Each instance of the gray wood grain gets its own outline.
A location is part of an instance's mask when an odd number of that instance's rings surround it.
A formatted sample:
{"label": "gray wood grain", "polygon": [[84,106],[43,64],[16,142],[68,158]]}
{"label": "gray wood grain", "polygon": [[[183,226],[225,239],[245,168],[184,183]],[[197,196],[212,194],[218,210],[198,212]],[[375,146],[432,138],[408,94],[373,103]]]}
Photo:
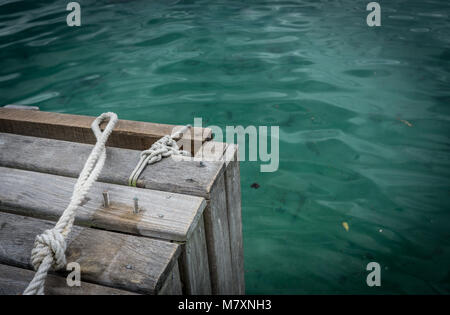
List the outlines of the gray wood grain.
{"label": "gray wood grain", "polygon": [[[68,247],[66,251],[67,262],[78,262],[81,267],[81,279],[84,281],[134,292],[148,294],[157,294],[165,282],[168,275],[177,261],[180,251],[180,246],[174,243],[112,232],[74,226],[67,240]],[[30,255],[35,236],[54,226],[54,222],[0,212],[0,263],[28,269],[32,269],[30,262]]]}
{"label": "gray wood grain", "polygon": [[238,154],[238,146],[230,143],[224,156],[229,156],[225,173],[225,179],[227,202],[228,217],[230,241],[233,282],[234,287],[233,292],[240,295],[245,294],[244,260],[242,228],[241,203],[241,195],[240,174]]}
{"label": "gray wood grain", "polygon": [[211,161],[224,161],[226,166],[224,176],[225,180],[227,211],[229,230],[232,273],[232,293],[241,295],[245,293],[244,261],[243,248],[242,226],[241,207],[241,199],[240,176],[238,153],[238,145],[210,141],[212,142],[205,142],[200,151],[196,153],[196,157]]}
{"label": "gray wood grain", "polygon": [[[204,198],[185,195],[96,182],[92,187],[87,197],[87,201],[77,211],[75,224],[138,235],[148,236],[173,241],[187,242],[188,248],[193,248],[192,258],[183,261],[182,267],[187,270],[188,279],[183,279],[189,289],[189,294],[204,293],[211,293],[210,282],[202,213],[206,203]],[[71,178],[35,172],[0,167],[0,205],[3,211],[57,221],[70,200],[75,180]],[[138,214],[133,214],[133,196],[138,197],[141,210]],[[110,207],[104,208],[102,191],[108,191],[110,198]]]}
{"label": "gray wood grain", "polygon": [[178,263],[175,263],[165,282],[162,287],[158,293],[158,295],[182,295],[182,283],[181,283],[179,267]]}
{"label": "gray wood grain", "polygon": [[[92,186],[85,202],[77,211],[76,224],[95,227],[109,230],[164,239],[172,241],[186,241],[199,222],[206,204],[205,200],[199,197],[104,183],[96,182]],[[69,203],[76,179],[67,177],[9,168],[0,167],[0,206],[6,211],[24,215],[53,220],[57,220]],[[108,191],[110,198],[110,207],[104,208],[102,191]],[[138,197],[141,210],[137,215],[133,213],[134,197]]]}
{"label": "gray wood grain", "polygon": [[[33,137],[4,133],[0,133],[0,166],[29,170],[77,178],[83,167],[93,147],[93,145]],[[208,198],[212,186],[216,178],[224,172],[224,163],[220,161],[207,161],[201,164],[197,161],[182,159],[166,158],[155,164],[147,166],[141,175],[137,183],[137,187],[180,193]],[[139,160],[140,151],[108,147],[105,165],[99,177],[98,181],[122,185],[128,185],[128,179]]]}
{"label": "gray wood grain", "polygon": [[[225,161],[206,161],[202,162],[183,158],[167,158],[146,168],[138,181],[139,187],[205,197],[208,201],[207,214],[204,215],[209,268],[211,274],[212,288],[213,293],[223,294],[234,293],[230,286],[232,282],[230,240],[228,222],[226,191],[224,180]],[[71,177],[77,177],[83,166],[87,157],[92,149],[92,145],[2,133],[0,137],[0,166],[29,170]],[[140,152],[132,150],[113,148],[107,148],[107,160],[98,181],[122,185],[127,185],[129,175],[137,162]]]}
{"label": "gray wood grain", "polygon": [[192,236],[184,245],[181,257],[183,269],[182,270],[186,294],[193,295],[207,295],[212,293],[209,267],[208,262],[208,257],[204,227],[203,217]]}
{"label": "gray wood grain", "polygon": [[[211,276],[213,294],[233,294],[231,256],[229,230],[224,175],[222,174],[216,181],[211,191],[211,200],[204,212],[206,235],[209,264]],[[210,206],[214,204],[214,209]]]}
{"label": "gray wood grain", "polygon": [[[45,289],[44,291],[46,295],[133,295],[137,293],[131,292],[85,282],[81,282],[81,286],[76,286],[70,287],[67,285],[66,278],[58,275],[49,274],[47,277]],[[34,276],[35,272],[30,270],[6,265],[0,264],[0,295],[21,295]]]}

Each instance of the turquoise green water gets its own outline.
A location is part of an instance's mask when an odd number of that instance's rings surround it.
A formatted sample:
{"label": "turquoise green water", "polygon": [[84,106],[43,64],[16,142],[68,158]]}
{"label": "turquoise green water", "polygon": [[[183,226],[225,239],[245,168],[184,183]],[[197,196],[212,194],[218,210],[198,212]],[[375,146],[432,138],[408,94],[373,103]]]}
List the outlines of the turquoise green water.
{"label": "turquoise green water", "polygon": [[[260,173],[258,162],[241,162],[246,293],[450,293],[450,216],[449,207],[450,141],[449,137],[450,101],[450,3],[446,1],[381,1],[381,27],[371,28],[366,25],[366,1],[105,1],[81,1],[82,27],[72,29],[66,25],[65,1],[23,1],[1,0],[0,5],[0,105],[11,103],[37,105],[43,110],[78,114],[97,115],[105,111],[114,111],[123,119],[179,124],[192,123],[194,117],[202,117],[205,125],[280,125],[280,169],[273,173]],[[381,287],[369,288],[366,284],[366,266],[371,260],[381,264]],[[255,182],[261,186],[257,189],[250,187]]]}

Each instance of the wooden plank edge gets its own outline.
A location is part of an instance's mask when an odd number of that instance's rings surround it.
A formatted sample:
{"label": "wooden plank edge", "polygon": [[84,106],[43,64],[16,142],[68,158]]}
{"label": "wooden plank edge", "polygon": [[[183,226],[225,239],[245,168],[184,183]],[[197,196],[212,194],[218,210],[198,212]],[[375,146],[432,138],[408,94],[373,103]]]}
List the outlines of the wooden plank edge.
{"label": "wooden plank edge", "polygon": [[[66,278],[55,274],[48,274],[44,291],[46,295],[137,295],[137,293],[132,292],[100,285],[87,282],[81,280],[81,286],[76,286],[70,287],[67,285]],[[0,264],[0,295],[21,295],[34,276],[35,272],[31,270],[21,268],[2,264]]]}
{"label": "wooden plank edge", "polygon": [[[75,220],[76,225],[96,228],[169,241],[184,242],[189,239],[201,218],[207,203],[204,198],[186,195],[99,182],[95,182],[91,188],[85,203],[78,208]],[[0,167],[1,176],[0,181],[0,204],[3,210],[10,213],[54,221],[58,220],[70,200],[75,179],[68,177],[12,168]],[[181,217],[180,222],[187,222],[182,226],[177,226],[169,231],[166,227],[180,217],[175,214],[186,214],[188,208],[191,214]],[[139,198],[142,211],[135,215],[133,211],[133,195]],[[102,192],[108,191],[110,195],[110,203],[109,207],[104,208]],[[185,209],[178,208],[184,203]]]}
{"label": "wooden plank edge", "polygon": [[[68,237],[67,242],[66,258],[68,262],[78,262],[81,266],[81,278],[88,282],[117,289],[147,294],[157,294],[163,286],[173,268],[177,263],[181,253],[181,246],[169,242],[154,240],[118,233],[74,226]],[[32,266],[29,257],[36,235],[54,226],[54,223],[44,220],[5,213],[0,211],[0,237],[3,246],[0,252],[0,263],[31,270]],[[149,282],[148,273],[151,259],[160,264],[159,272],[153,267],[153,274],[151,279],[157,280]],[[144,258],[144,261],[135,260],[127,263],[130,257],[121,252],[125,247],[131,253],[135,253],[136,258]],[[165,251],[164,256],[155,257],[155,252],[149,252],[162,247]],[[50,271],[50,274],[62,275],[66,271]],[[140,248],[139,254],[134,247]],[[124,272],[128,273],[126,278]]]}
{"label": "wooden plank edge", "polygon": [[[0,153],[1,165],[12,168],[23,169],[77,178],[93,146],[89,144],[77,143],[67,141],[5,133],[0,133]],[[189,157],[171,156],[145,168],[137,182],[137,187],[164,191],[168,191],[208,198],[210,189],[216,177],[224,171],[224,161],[207,162],[197,161]],[[140,157],[140,151],[128,149],[108,147],[105,165],[97,181],[99,181],[128,186],[129,177]]]}
{"label": "wooden plank edge", "polygon": [[[90,127],[95,117],[80,115],[75,115],[24,109],[15,107],[0,107],[0,132],[4,132],[76,142],[94,144],[96,139]],[[125,120],[119,120],[112,133],[107,143],[108,146],[139,150],[146,150],[156,141],[164,136],[184,127],[182,126]],[[212,130],[208,128],[192,127],[190,131],[183,136],[183,141],[192,141],[192,146],[191,151],[200,144],[212,138]],[[107,126],[105,122],[101,127]]]}
{"label": "wooden plank edge", "polygon": [[225,172],[225,181],[227,204],[228,219],[230,240],[233,275],[234,294],[245,295],[245,284],[244,261],[243,245],[242,222],[241,188],[240,181],[240,172],[238,146],[231,143],[224,154],[224,159],[228,161]]}
{"label": "wooden plank edge", "polygon": [[165,282],[162,286],[157,295],[182,295],[182,282],[181,282],[179,266],[178,262],[176,262],[173,267]]}
{"label": "wooden plank edge", "polygon": [[180,258],[182,268],[180,270],[184,284],[184,293],[190,295],[210,295],[212,292],[211,285],[211,281],[208,256],[204,223],[202,218],[197,227],[194,234],[187,242],[183,244],[183,249]]}

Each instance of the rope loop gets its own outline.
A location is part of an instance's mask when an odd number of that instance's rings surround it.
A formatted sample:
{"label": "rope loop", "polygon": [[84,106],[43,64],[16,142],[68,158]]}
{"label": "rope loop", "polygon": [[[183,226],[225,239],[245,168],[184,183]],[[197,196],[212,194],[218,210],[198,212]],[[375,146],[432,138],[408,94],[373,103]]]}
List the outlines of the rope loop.
{"label": "rope loop", "polygon": [[[88,158],[78,178],[69,204],[60,217],[54,228],[45,231],[36,237],[34,245],[31,254],[31,262],[36,271],[35,275],[24,292],[23,295],[40,294],[44,294],[44,287],[47,274],[50,268],[61,269],[66,265],[66,258],[65,256],[66,244],[65,240],[72,228],[77,209],[85,199],[91,186],[97,179],[104,165],[106,157],[106,142],[118,120],[117,114],[109,112],[102,114],[94,120],[91,126],[97,141]],[[101,123],[109,119],[109,121],[103,132],[100,129]]]}

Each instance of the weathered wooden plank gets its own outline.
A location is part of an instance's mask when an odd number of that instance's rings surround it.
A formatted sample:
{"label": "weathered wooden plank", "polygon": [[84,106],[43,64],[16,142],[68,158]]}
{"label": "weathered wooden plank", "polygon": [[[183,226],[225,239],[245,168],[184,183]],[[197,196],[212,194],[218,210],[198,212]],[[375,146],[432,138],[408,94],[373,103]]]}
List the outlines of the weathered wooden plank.
{"label": "weathered wooden plank", "polygon": [[[239,226],[235,224],[242,224],[233,221],[240,218],[240,201],[240,185],[239,188],[239,196],[236,201],[233,201],[235,190],[230,190],[230,194],[227,194],[226,185],[227,180],[226,172],[218,174],[216,178],[213,189],[211,189],[210,198],[208,205],[213,205],[214,209],[207,207],[204,214],[212,283],[212,290],[214,294],[244,294],[245,290],[243,275],[243,261],[237,261],[243,258],[243,253],[239,257],[239,244],[242,252],[242,234],[231,235],[239,230]],[[236,147],[225,143],[210,141],[204,143],[202,147],[194,157],[196,161],[201,161],[204,163],[214,161],[223,161],[227,168],[230,162],[234,160],[234,155],[230,155],[233,149],[227,150],[229,146]],[[230,218],[230,211],[239,211],[238,216],[232,213]],[[228,206],[228,198],[230,200],[231,210]],[[239,208],[237,208],[234,202],[239,202]],[[235,242],[236,248],[230,243]],[[242,266],[242,276],[240,271]],[[237,266],[232,265],[234,262]]]}
{"label": "weathered wooden plank", "polygon": [[229,144],[224,156],[227,162],[227,166],[225,172],[225,180],[227,205],[231,252],[231,258],[233,273],[233,282],[234,288],[233,292],[240,295],[245,294],[244,261],[242,227],[241,202],[241,193],[240,176],[238,152],[238,146],[233,144]]}
{"label": "weathered wooden plank", "polygon": [[[48,113],[42,112],[42,115],[37,115],[37,116],[42,117],[37,120],[39,122],[43,124],[40,129],[50,128],[50,129],[54,128],[53,124],[58,124],[62,121],[66,124],[64,128],[69,129],[68,134],[64,134],[63,132],[59,132],[57,136],[62,138],[60,139],[75,141],[87,142],[84,136],[82,138],[78,135],[72,138],[73,133],[77,134],[76,128],[80,127],[79,126],[79,120],[73,120],[66,114],[56,114],[61,116],[55,120],[51,116],[55,113]],[[171,184],[166,182],[156,183],[154,189],[170,190],[172,187],[177,187],[174,189],[178,189],[178,192],[203,196],[206,198],[210,198],[209,193],[210,189],[212,186],[212,182],[205,182],[197,183],[196,179],[190,178],[185,178],[186,181],[189,182],[189,188],[184,187],[183,184],[179,185],[178,186],[179,182],[172,186]],[[208,152],[209,156],[207,159],[209,161],[217,160],[220,155],[220,151],[225,150],[228,145],[210,141],[212,142],[207,142],[202,146],[202,151],[209,150],[213,149],[212,152]],[[196,139],[203,139],[200,141],[203,141],[210,138],[211,134],[211,130],[197,128],[194,134],[196,135],[191,135],[191,138]],[[141,132],[144,134],[137,136],[141,139],[143,135],[151,136],[153,131],[149,127],[140,128],[138,133]],[[142,181],[137,184],[143,187],[151,187],[153,183],[149,183],[143,175]],[[36,117],[36,115],[28,115],[24,115],[29,116],[24,119],[26,120],[31,119],[24,125],[31,123],[36,123]],[[83,126],[88,129],[87,133],[90,133],[90,122],[94,119],[90,117],[89,123]],[[138,122],[129,122],[131,127],[136,127],[136,124],[141,124]],[[214,209],[219,207],[210,201],[211,208]],[[195,165],[199,167],[205,167],[205,162],[201,165],[197,164],[188,164],[191,165]],[[166,130],[160,134],[158,138],[164,134],[171,133]],[[233,219],[232,215],[228,212],[228,217],[230,217],[230,224],[232,224],[231,221]],[[221,175],[221,171],[215,174],[216,178],[219,178]],[[30,134],[36,135],[36,129],[30,131]],[[148,147],[145,144],[144,147],[137,147],[137,149],[141,150]],[[231,226],[230,228],[230,238],[232,239],[234,234],[231,231]],[[211,223],[206,221],[209,219],[205,217],[205,221],[207,225]],[[227,195],[227,203],[230,204],[228,193]],[[228,181],[226,173],[225,174],[225,182]],[[72,175],[66,175],[69,176],[76,176],[79,174],[74,174]],[[191,192],[187,192],[192,188],[194,190]],[[226,161],[227,170],[228,168],[228,161]],[[0,130],[2,128],[0,119]],[[91,144],[95,140],[92,138]],[[132,143],[128,139],[126,142]],[[179,178],[177,173],[175,178]],[[227,211],[230,211],[229,207],[227,207]],[[137,127],[133,132],[139,129]],[[42,132],[42,130],[38,130],[38,132]],[[178,159],[183,161],[186,159]],[[133,163],[130,167],[134,167]],[[234,247],[232,245],[232,253]],[[47,137],[47,134],[42,136]],[[114,179],[117,179],[121,176],[119,176]],[[45,115],[45,119],[41,119],[44,117]],[[193,161],[188,161],[191,163]],[[59,123],[58,119],[60,119]],[[0,117],[1,119],[1,112]],[[0,143],[1,145],[1,138]],[[181,166],[184,167],[185,165]],[[239,214],[240,217],[240,211]]]}
{"label": "weathered wooden plank", "polygon": [[[132,292],[98,285],[86,282],[81,282],[81,286],[76,286],[70,287],[67,285],[66,278],[58,275],[49,274],[47,277],[45,289],[44,291],[46,295],[132,295],[137,294]],[[0,295],[21,295],[32,279],[35,273],[36,272],[30,270],[6,265],[0,264]]]}
{"label": "weathered wooden plank", "polygon": [[[147,238],[75,226],[67,240],[68,247],[66,251],[67,262],[78,262],[81,267],[81,279],[97,284],[140,293],[155,294],[159,292],[176,262],[180,253],[180,245],[173,243]],[[32,269],[30,262],[30,253],[34,242],[35,236],[54,226],[54,222],[0,212],[0,263],[18,267]]]}
{"label": "weathered wooden plank", "polygon": [[[77,210],[76,224],[100,228],[108,230],[152,237],[173,241],[179,241],[183,242],[189,239],[198,223],[202,218],[202,213],[206,203],[204,198],[180,194],[96,182],[91,188],[87,196],[87,201]],[[67,177],[9,168],[0,167],[0,207],[4,210],[17,214],[52,220],[57,220],[69,203],[72,194],[76,179]],[[108,191],[110,198],[110,206],[104,208],[102,192]],[[138,198],[141,211],[137,214],[134,214],[134,197]]]}
{"label": "weathered wooden plank", "polygon": [[[210,202],[204,211],[207,245],[212,285],[212,290],[214,294],[233,294],[232,273],[230,245],[229,229],[224,178],[223,173],[216,181],[211,191],[211,197]],[[211,209],[211,205],[215,205],[215,209]]]}
{"label": "weathered wooden plank", "polygon": [[231,253],[231,259],[233,283],[233,294],[245,294],[244,260],[243,251],[242,223],[241,208],[241,199],[240,176],[238,152],[238,145],[210,141],[204,143],[201,150],[197,151],[196,158],[201,158],[208,161],[224,161],[226,166],[224,176],[225,180],[227,207]]}
{"label": "weathered wooden plank", "polygon": [[[173,241],[186,242],[186,246],[198,256],[183,261],[182,267],[186,270],[187,279],[183,279],[188,289],[187,294],[211,294],[211,289],[202,213],[206,205],[206,201],[200,197],[136,188],[95,182],[87,196],[87,202],[77,210],[75,224],[138,235],[146,236]],[[22,170],[0,167],[0,205],[3,211],[57,221],[68,203],[76,180],[72,178]],[[109,207],[104,207],[102,193],[107,190],[111,199]],[[140,211],[137,215],[133,213],[134,196],[139,199]]]}
{"label": "weathered wooden plank", "polygon": [[179,266],[177,261],[173,267],[164,284],[161,289],[158,293],[158,295],[182,295],[182,286],[180,278]]}
{"label": "weathered wooden plank", "polygon": [[[93,144],[96,142],[90,126],[95,117],[87,116],[56,113],[3,107],[0,110],[0,132],[5,132],[24,135]],[[165,135],[172,134],[175,125],[170,125],[124,120],[119,120],[107,142],[107,146],[140,150],[148,149],[153,143]],[[184,138],[193,142],[200,143],[210,139],[212,133],[210,129],[198,128],[191,128]],[[183,126],[177,126],[178,129]]]}
{"label": "weathered wooden plank", "polygon": [[[0,166],[29,170],[70,177],[78,177],[92,149],[93,145],[4,133],[0,133]],[[215,180],[224,170],[224,163],[220,161],[208,161],[201,164],[197,161],[170,158],[166,158],[145,168],[137,183],[137,187],[180,193],[208,198],[211,187]],[[107,159],[98,180],[104,182],[122,185],[128,185],[128,179],[140,158],[140,151],[116,148],[107,148]]]}
{"label": "weathered wooden plank", "polygon": [[[230,292],[226,278],[232,274],[218,274],[223,269],[228,269],[232,267],[220,265],[230,261],[222,257],[230,254],[229,234],[221,231],[215,231],[215,226],[222,230],[222,224],[228,225],[225,192],[225,185],[221,190],[216,189],[215,196],[211,195],[213,185],[220,179],[223,183],[224,161],[208,161],[202,162],[176,158],[167,158],[146,168],[138,181],[139,187],[205,197],[208,201],[208,215],[205,215],[205,231],[207,235],[208,258],[210,265],[211,276],[213,293],[221,292]],[[77,177],[81,170],[92,148],[91,145],[55,140],[0,133],[0,166],[30,170],[72,177]],[[103,170],[98,180],[103,182],[127,185],[128,179],[139,157],[140,151],[115,148],[107,148],[107,159]],[[211,267],[211,261],[215,261],[215,265]],[[213,243],[222,244],[214,246]]]}
{"label": "weathered wooden plank", "polygon": [[208,256],[203,222],[201,221],[198,225],[196,230],[188,241],[184,245],[181,257],[183,269],[182,270],[186,294],[193,295],[207,295],[212,293],[209,267],[208,262]]}

